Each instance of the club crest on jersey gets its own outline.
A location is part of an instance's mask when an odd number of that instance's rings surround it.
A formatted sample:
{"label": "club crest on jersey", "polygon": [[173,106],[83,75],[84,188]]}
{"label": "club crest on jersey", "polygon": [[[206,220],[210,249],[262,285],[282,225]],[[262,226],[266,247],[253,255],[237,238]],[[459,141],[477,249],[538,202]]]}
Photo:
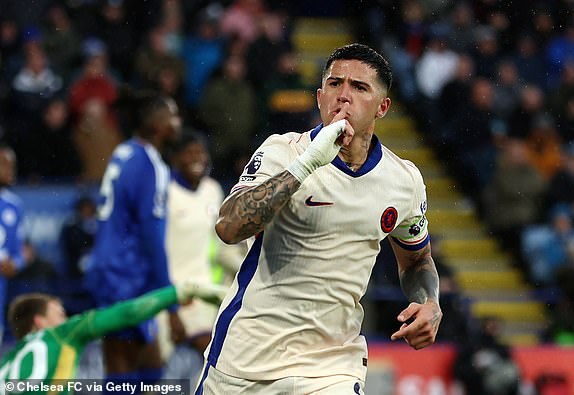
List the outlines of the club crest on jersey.
{"label": "club crest on jersey", "polygon": [[394,228],[397,221],[398,215],[398,214],[397,210],[393,207],[389,207],[384,210],[384,211],[381,217],[381,227],[384,233],[390,233]]}
{"label": "club crest on jersey", "polygon": [[246,166],[245,168],[246,174],[254,174],[258,171],[261,166],[261,164],[263,157],[264,152],[260,151],[255,153],[250,161]]}

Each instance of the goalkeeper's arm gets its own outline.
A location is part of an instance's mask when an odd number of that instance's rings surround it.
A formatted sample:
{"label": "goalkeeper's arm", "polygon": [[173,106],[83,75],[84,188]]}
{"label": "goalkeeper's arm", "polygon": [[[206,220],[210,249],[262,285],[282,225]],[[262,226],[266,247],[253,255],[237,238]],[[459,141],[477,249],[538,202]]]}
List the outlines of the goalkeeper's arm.
{"label": "goalkeeper's arm", "polygon": [[219,305],[226,293],[226,288],[219,285],[197,283],[190,280],[178,286],[169,286],[148,293],[136,298],[115,304],[106,308],[95,310],[91,310],[81,315],[74,316],[55,330],[74,337],[78,340],[87,342],[98,338],[108,333],[136,325],[141,322],[153,317],[159,312],[176,303],[185,303],[194,298],[199,298],[211,303]]}
{"label": "goalkeeper's arm", "polygon": [[[345,106],[334,118],[331,124],[323,128],[310,144],[305,151],[292,162],[286,170],[274,176],[257,186],[241,191],[225,200],[221,207],[216,227],[217,234],[225,243],[232,244],[237,243],[261,232],[266,224],[270,222],[274,216],[287,202],[308,176],[318,168],[329,163],[335,158],[343,144],[347,145],[352,138],[353,131],[349,123],[344,119],[347,113]],[[343,141],[338,142],[339,136],[345,132]]]}

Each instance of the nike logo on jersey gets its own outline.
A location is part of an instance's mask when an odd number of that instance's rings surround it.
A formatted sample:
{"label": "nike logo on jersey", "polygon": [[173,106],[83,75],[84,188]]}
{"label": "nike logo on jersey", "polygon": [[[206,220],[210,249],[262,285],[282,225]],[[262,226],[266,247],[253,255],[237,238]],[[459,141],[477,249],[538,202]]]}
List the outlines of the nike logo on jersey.
{"label": "nike logo on jersey", "polygon": [[321,206],[327,206],[335,204],[331,202],[326,202],[316,201],[312,200],[313,196],[311,195],[305,200],[305,204],[308,206],[312,207]]}

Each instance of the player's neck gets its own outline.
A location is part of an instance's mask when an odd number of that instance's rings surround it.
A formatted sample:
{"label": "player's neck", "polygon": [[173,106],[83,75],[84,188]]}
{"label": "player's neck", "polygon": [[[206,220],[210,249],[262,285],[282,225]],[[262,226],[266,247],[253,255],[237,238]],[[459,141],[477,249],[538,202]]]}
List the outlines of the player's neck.
{"label": "player's neck", "polygon": [[372,148],[372,144],[371,143],[372,139],[372,135],[356,135],[353,139],[351,143],[348,147],[342,147],[338,155],[349,168],[354,171],[358,171],[366,161],[370,152]]}
{"label": "player's neck", "polygon": [[137,139],[143,144],[149,144],[153,146],[158,152],[162,152],[164,147],[164,144],[162,140],[156,135],[152,136],[146,136],[148,137],[140,136],[136,136]]}

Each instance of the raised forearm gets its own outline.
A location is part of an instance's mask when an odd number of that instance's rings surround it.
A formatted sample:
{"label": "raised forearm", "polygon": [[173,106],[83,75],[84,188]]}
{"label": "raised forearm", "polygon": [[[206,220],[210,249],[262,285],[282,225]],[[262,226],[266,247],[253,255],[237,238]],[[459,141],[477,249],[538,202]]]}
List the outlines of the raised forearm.
{"label": "raised forearm", "polygon": [[257,186],[238,193],[225,201],[221,208],[216,226],[217,235],[226,243],[231,244],[239,242],[260,232],[272,220],[275,215],[287,202],[301,184],[289,171],[285,170]]}

